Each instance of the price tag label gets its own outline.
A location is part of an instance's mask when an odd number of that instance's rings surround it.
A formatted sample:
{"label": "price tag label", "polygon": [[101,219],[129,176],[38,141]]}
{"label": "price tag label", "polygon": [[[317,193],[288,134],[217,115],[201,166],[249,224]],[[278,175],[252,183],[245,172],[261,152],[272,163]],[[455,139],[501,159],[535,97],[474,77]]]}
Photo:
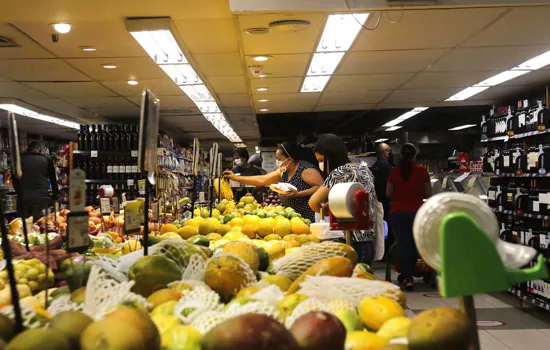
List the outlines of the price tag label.
{"label": "price tag label", "polygon": [[112,204],[114,213],[119,214],[120,212],[120,205],[118,197],[113,197],[112,200]]}
{"label": "price tag label", "polygon": [[67,214],[67,251],[71,252],[87,250],[89,242],[88,232],[88,213],[84,211],[85,212],[72,212]]}
{"label": "price tag label", "polygon": [[134,180],[132,179],[128,179],[127,181],[127,185],[129,186],[133,186],[134,184]]}
{"label": "price tag label", "polygon": [[153,218],[153,221],[158,221],[159,219],[159,203],[157,202],[152,202],[151,205],[152,214]]}
{"label": "price tag label", "polygon": [[132,150],[131,153],[131,157],[138,157],[138,150]]}
{"label": "price tag label", "polygon": [[146,180],[144,179],[140,180],[138,180],[138,189],[141,196],[145,195]]}
{"label": "price tag label", "polygon": [[126,203],[124,215],[125,222],[125,233],[132,233],[139,232],[140,230],[141,219],[140,210],[141,203],[136,201],[132,201]]}
{"label": "price tag label", "polygon": [[81,169],[74,169],[70,175],[69,198],[69,209],[73,212],[78,212],[83,211],[86,203],[86,189],[85,180],[86,176],[85,172]]}
{"label": "price tag label", "polygon": [[100,211],[102,216],[109,216],[110,214],[110,202],[109,198],[101,198],[100,201]]}
{"label": "price tag label", "polygon": [[92,150],[91,153],[91,157],[93,158],[97,158],[98,156],[98,151],[96,150]]}
{"label": "price tag label", "polygon": [[204,192],[199,192],[199,202],[205,202],[205,196]]}

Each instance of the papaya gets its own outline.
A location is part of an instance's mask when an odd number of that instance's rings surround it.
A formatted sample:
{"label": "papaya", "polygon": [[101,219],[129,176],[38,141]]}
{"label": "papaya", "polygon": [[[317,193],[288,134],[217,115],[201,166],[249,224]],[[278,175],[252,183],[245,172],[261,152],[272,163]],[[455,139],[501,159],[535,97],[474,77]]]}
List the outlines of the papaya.
{"label": "papaya", "polygon": [[307,276],[323,276],[346,277],[351,277],[353,273],[354,264],[348,258],[340,257],[331,257],[322,260],[315,265],[310,268],[305,272],[297,279],[293,283],[287,291],[286,296],[295,293],[300,287],[300,283],[304,281]]}
{"label": "papaya", "polygon": [[259,257],[259,265],[258,270],[261,271],[266,271],[269,265],[269,256],[266,250],[265,249],[261,247],[255,246],[256,251]]}

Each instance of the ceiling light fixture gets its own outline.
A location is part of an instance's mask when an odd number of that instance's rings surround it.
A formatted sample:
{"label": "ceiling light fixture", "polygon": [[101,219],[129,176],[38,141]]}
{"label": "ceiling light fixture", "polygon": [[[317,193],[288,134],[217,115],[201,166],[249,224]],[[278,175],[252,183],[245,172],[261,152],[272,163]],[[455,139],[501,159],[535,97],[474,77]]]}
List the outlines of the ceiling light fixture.
{"label": "ceiling light fixture", "polygon": [[386,128],[388,129],[384,130],[390,132],[393,131],[397,130],[403,127],[401,126],[392,126],[394,127]]}
{"label": "ceiling light fixture", "polygon": [[465,100],[489,88],[531,72],[544,67],[550,64],[550,50],[544,53],[526,61],[510,69],[500,73],[479,83],[473,85],[461,91],[445,100],[446,101],[460,101]]}
{"label": "ceiling light fixture", "polygon": [[264,92],[268,90],[268,88],[266,87],[262,87],[255,89],[260,92]]}
{"label": "ceiling light fixture", "polygon": [[375,143],[377,143],[384,142],[388,140],[388,138],[382,138],[375,141]]}
{"label": "ceiling light fixture", "polygon": [[61,34],[65,34],[71,31],[72,25],[67,23],[56,23],[51,25],[54,29],[57,32]]}
{"label": "ceiling light fixture", "polygon": [[270,110],[268,109],[260,109],[260,112],[267,112]]}
{"label": "ceiling light fixture", "polygon": [[13,104],[0,104],[0,109],[8,111],[27,117],[67,127],[75,129],[80,129],[80,124],[62,119],[41,114],[20,106]]}
{"label": "ceiling light fixture", "polygon": [[329,15],[322,36],[306,73],[306,77],[301,88],[301,92],[320,92],[324,90],[331,76],[335,71],[345,54],[351,47],[362,27],[369,17],[368,13],[340,14]]}
{"label": "ceiling light fixture", "polygon": [[271,56],[266,56],[262,55],[260,56],[255,56],[254,55],[253,60],[259,62],[264,62],[271,58]]}
{"label": "ceiling light fixture", "polygon": [[235,143],[234,146],[238,148],[245,148],[247,147],[245,143]]}
{"label": "ceiling light fixture", "polygon": [[118,67],[115,65],[109,64],[105,64],[104,63],[103,68],[108,69],[115,69]]}
{"label": "ceiling light fixture", "polygon": [[260,74],[259,77],[260,78],[265,78],[271,75],[270,73],[262,73],[264,74]]}
{"label": "ceiling light fixture", "polygon": [[258,102],[263,103],[265,103],[269,101],[268,99],[261,99],[259,100],[258,101]]}
{"label": "ceiling light fixture", "polygon": [[138,85],[138,82],[134,80],[130,80],[127,82],[128,84],[133,86]]}
{"label": "ceiling light fixture", "polygon": [[90,52],[98,51],[96,47],[87,46],[83,46],[79,48],[83,51]]}
{"label": "ceiling light fixture", "polygon": [[405,113],[393,120],[384,124],[383,127],[393,127],[399,124],[408,119],[413,117],[418,114],[428,109],[430,107],[415,107],[415,108]]}
{"label": "ceiling light fixture", "polygon": [[456,131],[465,129],[477,126],[477,124],[465,124],[467,125],[458,126],[453,128],[447,129],[450,131]]}
{"label": "ceiling light fixture", "polygon": [[[242,142],[242,140],[233,129],[217,104],[214,97],[207,87],[202,81],[187,59],[172,32],[172,26],[170,18],[165,17],[163,18],[135,19],[130,19],[126,21],[126,26],[128,30],[135,39],[160,68],[165,72],[196,105],[207,121],[209,121],[218,131],[232,142]],[[269,56],[264,56],[266,60]]]}

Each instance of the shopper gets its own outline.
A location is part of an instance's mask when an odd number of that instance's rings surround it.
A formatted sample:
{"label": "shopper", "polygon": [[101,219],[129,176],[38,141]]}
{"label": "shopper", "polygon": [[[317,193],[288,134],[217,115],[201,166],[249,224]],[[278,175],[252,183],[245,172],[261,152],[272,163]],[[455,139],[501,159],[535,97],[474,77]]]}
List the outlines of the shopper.
{"label": "shopper", "polygon": [[386,186],[390,172],[393,167],[392,162],[392,151],[390,145],[383,143],[379,143],[376,148],[377,161],[372,165],[371,170],[374,176],[374,180],[377,198],[382,203],[384,210],[384,218],[386,221],[390,210],[390,201],[386,193]]}
{"label": "shopper", "polygon": [[327,201],[329,193],[333,186],[339,183],[356,182],[361,183],[365,188],[369,195],[369,214],[373,221],[373,227],[367,230],[352,232],[352,245],[359,255],[359,260],[364,263],[372,264],[375,256],[375,248],[374,244],[376,221],[376,216],[375,203],[377,199],[375,191],[374,178],[368,167],[351,162],[348,156],[347,148],[342,138],[332,134],[326,134],[319,139],[314,149],[315,155],[319,163],[319,166],[326,176],[326,179],[322,187],[313,195],[309,201],[311,209],[318,212]]}
{"label": "shopper", "polygon": [[284,206],[293,208],[305,218],[313,221],[315,213],[309,208],[308,203],[310,197],[323,184],[323,179],[318,169],[312,164],[302,160],[302,151],[301,147],[288,142],[284,142],[277,147],[276,156],[278,169],[266,175],[254,176],[237,176],[234,171],[228,171],[224,172],[224,177],[241,183],[256,186],[267,186],[281,182],[289,183],[298,189],[287,194],[280,194]]}
{"label": "shopper", "polygon": [[22,176],[20,179],[14,178],[14,186],[18,195],[19,203],[22,207],[25,218],[32,216],[34,221],[38,220],[42,215],[42,210],[52,205],[52,202],[49,195],[49,184],[51,184],[53,198],[58,198],[58,186],[53,161],[46,156],[42,154],[42,144],[38,141],[31,141],[28,146],[27,152],[23,153],[20,158]]}
{"label": "shopper", "polygon": [[398,257],[403,278],[404,284],[407,290],[412,290],[414,285],[413,274],[418,256],[418,252],[413,237],[413,224],[416,213],[423,203],[424,199],[430,197],[432,193],[430,178],[426,168],[415,163],[417,152],[416,146],[407,143],[402,146],[399,166],[391,170],[387,185],[387,196],[391,199],[390,220],[392,228],[396,234],[398,250]]}
{"label": "shopper", "polygon": [[251,166],[257,168],[260,172],[261,175],[266,175],[267,173],[267,171],[266,170],[262,168],[263,159],[259,153],[255,153],[255,154],[251,156],[248,162]]}
{"label": "shopper", "polygon": [[[240,147],[235,149],[233,153],[234,163],[234,168],[230,171],[241,176],[255,176],[261,174],[259,169],[250,165],[249,162],[249,154],[246,148]],[[252,189],[248,189],[244,187],[241,187],[234,189],[234,196],[237,203],[243,196],[249,192],[252,192]]]}

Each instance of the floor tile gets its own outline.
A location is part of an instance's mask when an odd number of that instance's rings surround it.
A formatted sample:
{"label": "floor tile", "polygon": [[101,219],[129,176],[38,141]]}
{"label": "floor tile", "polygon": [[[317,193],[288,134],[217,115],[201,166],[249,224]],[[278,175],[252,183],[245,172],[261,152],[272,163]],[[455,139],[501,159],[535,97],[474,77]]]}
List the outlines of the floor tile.
{"label": "floor tile", "polygon": [[482,330],[478,332],[481,350],[506,350],[511,349],[489,333],[486,331]]}
{"label": "floor tile", "polygon": [[548,337],[542,333],[536,330],[488,330],[487,332],[513,350],[548,350],[550,346],[549,344]]}

